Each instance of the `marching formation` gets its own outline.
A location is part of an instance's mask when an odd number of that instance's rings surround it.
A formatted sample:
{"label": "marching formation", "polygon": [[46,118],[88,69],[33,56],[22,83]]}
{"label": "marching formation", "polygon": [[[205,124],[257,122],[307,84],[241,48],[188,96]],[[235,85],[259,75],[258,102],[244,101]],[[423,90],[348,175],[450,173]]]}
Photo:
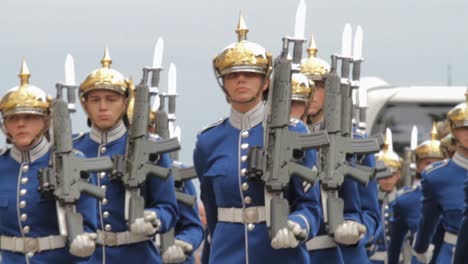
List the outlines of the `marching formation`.
{"label": "marching formation", "polygon": [[[331,55],[330,62],[317,57],[318,50],[313,35],[308,43],[307,58],[303,58],[305,39],[305,2],[301,0],[297,10],[294,36],[282,38],[280,54],[276,57],[259,44],[248,40],[248,28],[241,13],[236,30],[237,40],[226,47],[212,60],[215,76],[230,108],[229,116],[202,129],[198,134],[191,167],[179,162],[180,129],[176,124],[176,67],[171,63],[168,76],[168,93],[163,93],[159,86],[162,68],[163,41],[158,39],[152,67],[143,67],[141,81],[136,84],[112,67],[112,60],[106,47],[100,68],[91,72],[79,85],[75,84],[73,58],[69,55],[65,62],[66,82],[56,84],[56,96],[52,97],[30,83],[31,74],[23,59],[19,76],[19,85],[6,92],[0,100],[1,125],[8,144],[0,154],[0,263],[339,263],[468,263],[468,108],[465,102],[447,112],[447,120],[438,127],[435,119],[430,138],[418,144],[416,126],[402,158],[393,148],[392,132],[388,127],[385,135],[366,135],[367,93],[360,88],[363,30],[358,26],[353,39],[351,25],[346,25],[343,32],[341,52]],[[87,116],[89,131],[72,135],[71,116],[76,107],[76,97]],[[200,181],[199,202],[193,179]]]}

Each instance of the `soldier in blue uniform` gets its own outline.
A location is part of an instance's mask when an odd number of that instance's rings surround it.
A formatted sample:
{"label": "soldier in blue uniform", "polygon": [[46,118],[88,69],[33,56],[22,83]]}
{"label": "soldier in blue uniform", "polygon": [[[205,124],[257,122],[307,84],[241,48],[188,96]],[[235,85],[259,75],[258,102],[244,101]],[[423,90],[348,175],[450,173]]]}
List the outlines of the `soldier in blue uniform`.
{"label": "soldier in blue uniform", "polygon": [[[397,196],[393,205],[393,216],[390,220],[390,242],[388,248],[388,263],[399,263],[402,246],[411,245],[417,229],[420,217],[422,192],[420,187],[421,173],[427,166],[434,162],[444,159],[444,154],[440,146],[440,142],[437,138],[437,131],[434,125],[433,127],[431,135],[432,136],[431,140],[425,141],[415,148],[416,164],[416,176],[412,186],[405,187],[398,191]],[[419,263],[414,256],[411,261],[413,263]],[[406,236],[409,232],[409,237]]]}
{"label": "soldier in blue uniform", "polygon": [[422,196],[422,202],[421,217],[413,250],[417,258],[422,262],[428,262],[431,258],[431,251],[430,242],[440,218],[441,223],[445,231],[442,245],[436,261],[436,263],[449,263],[452,261],[453,253],[457,240],[457,236],[463,213],[464,198],[463,185],[467,173],[468,163],[468,152],[463,144],[461,140],[466,134],[466,128],[468,124],[464,119],[466,104],[461,104],[450,110],[447,116],[451,126],[453,135],[460,142],[452,159],[448,159],[431,164],[423,171],[421,184]]}
{"label": "soldier in blue uniform", "polygon": [[70,245],[66,245],[66,237],[60,235],[57,217],[56,199],[42,197],[38,191],[39,184],[37,176],[39,169],[47,167],[50,160],[49,143],[45,135],[49,127],[49,114],[50,100],[44,91],[39,88],[29,84],[30,75],[24,60],[19,77],[21,81],[20,85],[8,91],[0,102],[0,109],[2,117],[2,127],[8,141],[13,147],[3,150],[0,156],[0,169],[2,173],[0,179],[0,246],[2,253],[2,263],[72,263],[85,259],[75,257],[70,254],[81,257],[90,256],[95,248],[94,240],[95,234],[90,234],[96,230],[95,206],[97,201],[90,196],[82,195],[77,205],[77,211],[83,214],[85,233],[77,236]]}
{"label": "soldier in blue uniform", "polygon": [[[344,214],[346,222],[341,226],[337,230],[335,238],[332,238],[326,233],[324,221],[321,222],[320,230],[318,236],[307,243],[311,260],[310,264],[326,260],[332,263],[367,263],[368,260],[364,245],[375,236],[376,228],[378,227],[379,217],[377,198],[377,189],[375,181],[370,181],[367,187],[362,186],[353,180],[346,178],[341,188],[339,195],[344,201]],[[318,131],[324,128],[325,79],[326,75],[330,69],[328,63],[321,59],[316,57],[317,49],[313,36],[308,50],[309,58],[304,61],[301,66],[301,72],[305,74],[315,85],[315,91],[308,108],[307,122],[312,131]],[[374,167],[373,156],[365,155],[361,164]],[[360,135],[355,134],[357,138]]]}
{"label": "soldier in blue uniform", "polygon": [[376,241],[372,244],[370,252],[370,260],[374,263],[385,263],[387,260],[387,250],[390,238],[390,222],[393,216],[393,211],[392,207],[397,195],[397,191],[396,187],[397,183],[400,178],[401,158],[393,150],[391,129],[387,128],[383,150],[376,155],[376,159],[383,162],[385,166],[391,170],[391,174],[380,177],[377,178],[380,190],[379,197],[379,201],[381,208],[381,213],[383,221],[379,224],[381,225]]}
{"label": "soldier in blue uniform", "polygon": [[[268,194],[263,181],[249,181],[246,176],[247,166],[247,155],[250,147],[263,146],[264,134],[263,124],[266,114],[262,93],[267,91],[272,61],[271,55],[260,45],[246,40],[247,28],[241,15],[237,30],[239,41],[228,46],[213,61],[216,75],[221,79],[220,84],[231,107],[230,117],[214,124],[199,133],[194,154],[194,162],[201,184],[201,198],[205,206],[209,231],[211,238],[209,263],[308,263],[309,259],[304,243],[316,234],[321,216],[317,194],[314,188],[304,191],[302,179],[295,176],[291,179],[288,190],[285,194],[291,205],[288,226],[270,238],[266,218],[269,213],[265,204]],[[291,124],[290,129],[302,133],[308,132],[305,125],[299,121]],[[304,160],[305,165],[312,167],[315,158],[313,152],[307,151]]]}
{"label": "soldier in blue uniform", "polygon": [[[151,240],[152,236],[157,232],[163,233],[173,227],[177,219],[178,211],[174,191],[174,183],[171,177],[165,181],[155,177],[149,177],[141,189],[141,193],[145,200],[145,217],[136,219],[136,221],[127,225],[125,215],[125,189],[122,183],[118,181],[110,180],[108,173],[100,172],[96,178],[97,185],[106,190],[106,197],[99,202],[97,210],[98,226],[97,250],[90,260],[91,263],[163,263],[160,254]],[[79,93],[81,103],[88,116],[88,122],[91,126],[90,132],[78,136],[73,143],[75,147],[89,157],[111,156],[125,154],[128,134],[126,124],[128,120],[125,115],[128,103],[128,89],[129,83],[122,74],[110,68],[111,61],[107,48],[101,62],[103,67],[90,73],[80,86]],[[169,167],[172,163],[167,155],[161,155],[158,160],[158,166]]]}

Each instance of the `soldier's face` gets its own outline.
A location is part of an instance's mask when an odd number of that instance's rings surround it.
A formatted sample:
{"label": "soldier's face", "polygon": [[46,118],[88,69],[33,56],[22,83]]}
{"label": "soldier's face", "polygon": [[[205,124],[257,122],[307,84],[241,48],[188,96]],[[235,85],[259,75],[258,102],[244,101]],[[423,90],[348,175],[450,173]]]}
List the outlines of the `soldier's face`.
{"label": "soldier's face", "polygon": [[306,108],[306,103],[303,101],[296,101],[296,100],[291,102],[291,117],[294,118],[301,119],[301,118],[305,112]]}
{"label": "soldier's face", "polygon": [[381,190],[385,192],[389,192],[393,190],[397,183],[400,177],[400,172],[398,171],[396,172],[394,172],[392,176],[380,179],[378,179],[378,183]]}
{"label": "soldier's face", "polygon": [[128,101],[124,96],[116,92],[105,90],[96,90],[89,92],[83,104],[84,107],[87,112],[92,123],[98,128],[102,130],[107,130],[115,126],[122,116],[127,107]]}
{"label": "soldier's face", "polygon": [[421,173],[427,166],[434,162],[441,160],[442,159],[436,158],[426,158],[419,160],[417,163],[417,172]]}
{"label": "soldier's face", "polygon": [[324,82],[315,82],[316,87],[313,96],[312,100],[309,107],[309,115],[315,116],[317,114],[323,109],[324,105],[325,97],[325,93]]}
{"label": "soldier's face", "polygon": [[[264,77],[265,76],[259,73],[247,72],[233,72],[223,76],[223,83],[226,91],[231,98],[233,102],[242,103],[246,103],[250,101],[257,96],[259,89],[266,90],[268,85],[268,81],[263,83]],[[260,93],[256,99],[256,101],[262,100]]]}
{"label": "soldier's face", "polygon": [[43,131],[45,127],[45,117],[40,115],[28,114],[16,114],[18,115],[7,116],[4,121],[5,128],[7,133],[14,144],[18,149],[23,150],[27,149],[30,145]]}
{"label": "soldier's face", "polygon": [[459,127],[453,129],[453,136],[455,137],[457,141],[463,148],[468,149],[468,127]]}

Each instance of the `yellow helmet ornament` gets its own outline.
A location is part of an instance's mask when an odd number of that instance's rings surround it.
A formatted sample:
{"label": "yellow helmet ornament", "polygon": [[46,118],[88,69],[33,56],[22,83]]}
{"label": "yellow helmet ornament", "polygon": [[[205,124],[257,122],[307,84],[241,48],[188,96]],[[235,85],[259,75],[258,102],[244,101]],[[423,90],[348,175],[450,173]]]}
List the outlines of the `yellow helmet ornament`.
{"label": "yellow helmet ornament", "polygon": [[216,77],[221,87],[223,87],[220,81],[221,77],[227,74],[235,72],[251,72],[263,74],[265,79],[269,78],[272,68],[272,54],[259,44],[247,41],[247,37],[248,29],[241,13],[240,15],[236,31],[238,38],[238,42],[233,43],[228,46],[219,54],[213,59],[213,66]]}
{"label": "yellow helmet ornament", "polygon": [[79,95],[82,101],[87,93],[94,90],[103,89],[113,91],[118,93],[124,95],[128,96],[128,89],[129,83],[121,73],[115,70],[110,68],[112,61],[107,47],[106,47],[104,55],[101,61],[102,67],[91,72],[81,84],[79,88]]}
{"label": "yellow helmet ornament", "polygon": [[307,103],[309,102],[311,97],[312,97],[315,87],[315,85],[313,81],[309,81],[309,80],[304,74],[300,73],[293,73],[292,76],[291,81],[292,95],[291,99],[294,101],[303,101]]}
{"label": "yellow helmet ornament", "polygon": [[446,158],[451,158],[452,156],[456,151],[456,143],[455,139],[452,135],[451,133],[450,133],[440,140],[440,151],[444,154]]}
{"label": "yellow helmet ornament", "polygon": [[[129,93],[129,97],[128,95],[129,101],[127,109],[127,114],[128,120],[130,123],[131,125],[133,118],[134,107],[135,99],[135,90],[136,88],[134,83],[132,79],[130,78],[128,81],[129,90],[128,88]],[[149,118],[149,126],[153,126],[155,121],[155,111],[157,110],[150,109]],[[158,95],[155,96],[158,97]]]}
{"label": "yellow helmet ornament", "polygon": [[434,122],[432,127],[431,136],[431,140],[429,140],[425,141],[417,146],[415,150],[416,158],[416,160],[421,160],[425,158],[435,158],[444,159],[445,157],[444,153],[441,150],[440,146],[441,142],[436,138],[438,138],[437,127],[435,122]]}
{"label": "yellow helmet ornament", "polygon": [[313,35],[311,37],[309,48],[307,49],[308,55],[308,59],[303,60],[300,66],[300,72],[304,74],[309,78],[314,81],[319,81],[324,80],[325,76],[329,73],[330,69],[330,65],[325,61],[321,59],[316,57],[318,51]]}
{"label": "yellow helmet ornament", "polygon": [[468,110],[467,106],[468,98],[468,88],[465,94],[465,103],[463,103],[459,104],[450,110],[447,115],[447,119],[449,120],[451,128],[453,129],[455,128],[468,126]]}
{"label": "yellow helmet ornament", "polygon": [[29,83],[30,74],[28,68],[24,59],[23,60],[19,76],[20,80],[20,85],[9,90],[0,101],[0,111],[3,118],[4,118],[10,115],[19,114],[25,114],[48,115],[51,98],[41,89]]}
{"label": "yellow helmet ornament", "polygon": [[392,133],[389,127],[386,129],[385,140],[384,145],[382,150],[377,154],[376,155],[376,159],[382,161],[386,167],[388,167],[394,172],[401,168],[402,162],[402,161],[399,155],[393,151]]}

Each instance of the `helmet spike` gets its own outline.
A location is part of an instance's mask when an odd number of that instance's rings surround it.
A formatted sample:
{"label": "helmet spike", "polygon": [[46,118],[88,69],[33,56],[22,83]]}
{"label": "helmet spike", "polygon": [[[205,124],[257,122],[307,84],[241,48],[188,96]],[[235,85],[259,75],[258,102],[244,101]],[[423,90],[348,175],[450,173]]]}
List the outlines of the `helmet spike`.
{"label": "helmet spike", "polygon": [[434,121],[432,126],[431,135],[431,140],[433,141],[437,140],[438,136],[436,124],[436,122]]}
{"label": "helmet spike", "polygon": [[385,140],[383,148],[384,152],[390,153],[393,152],[393,148],[392,131],[391,132],[390,128],[386,128]]}
{"label": "helmet spike", "polygon": [[20,72],[18,76],[20,77],[20,87],[27,87],[29,84],[30,73],[26,63],[25,59],[23,58],[21,67]]}
{"label": "helmet spike", "polygon": [[309,58],[314,57],[316,57],[316,55],[318,51],[313,34],[311,36],[309,48],[307,50]]}
{"label": "helmet spike", "polygon": [[245,40],[247,40],[247,34],[249,30],[248,29],[246,25],[245,21],[243,17],[242,12],[240,12],[239,19],[236,31],[235,31],[238,35],[238,40],[239,42]]}
{"label": "helmet spike", "polygon": [[107,46],[106,44],[104,55],[101,61],[101,63],[104,69],[105,68],[109,68],[112,63],[112,60],[109,54],[109,51]]}

